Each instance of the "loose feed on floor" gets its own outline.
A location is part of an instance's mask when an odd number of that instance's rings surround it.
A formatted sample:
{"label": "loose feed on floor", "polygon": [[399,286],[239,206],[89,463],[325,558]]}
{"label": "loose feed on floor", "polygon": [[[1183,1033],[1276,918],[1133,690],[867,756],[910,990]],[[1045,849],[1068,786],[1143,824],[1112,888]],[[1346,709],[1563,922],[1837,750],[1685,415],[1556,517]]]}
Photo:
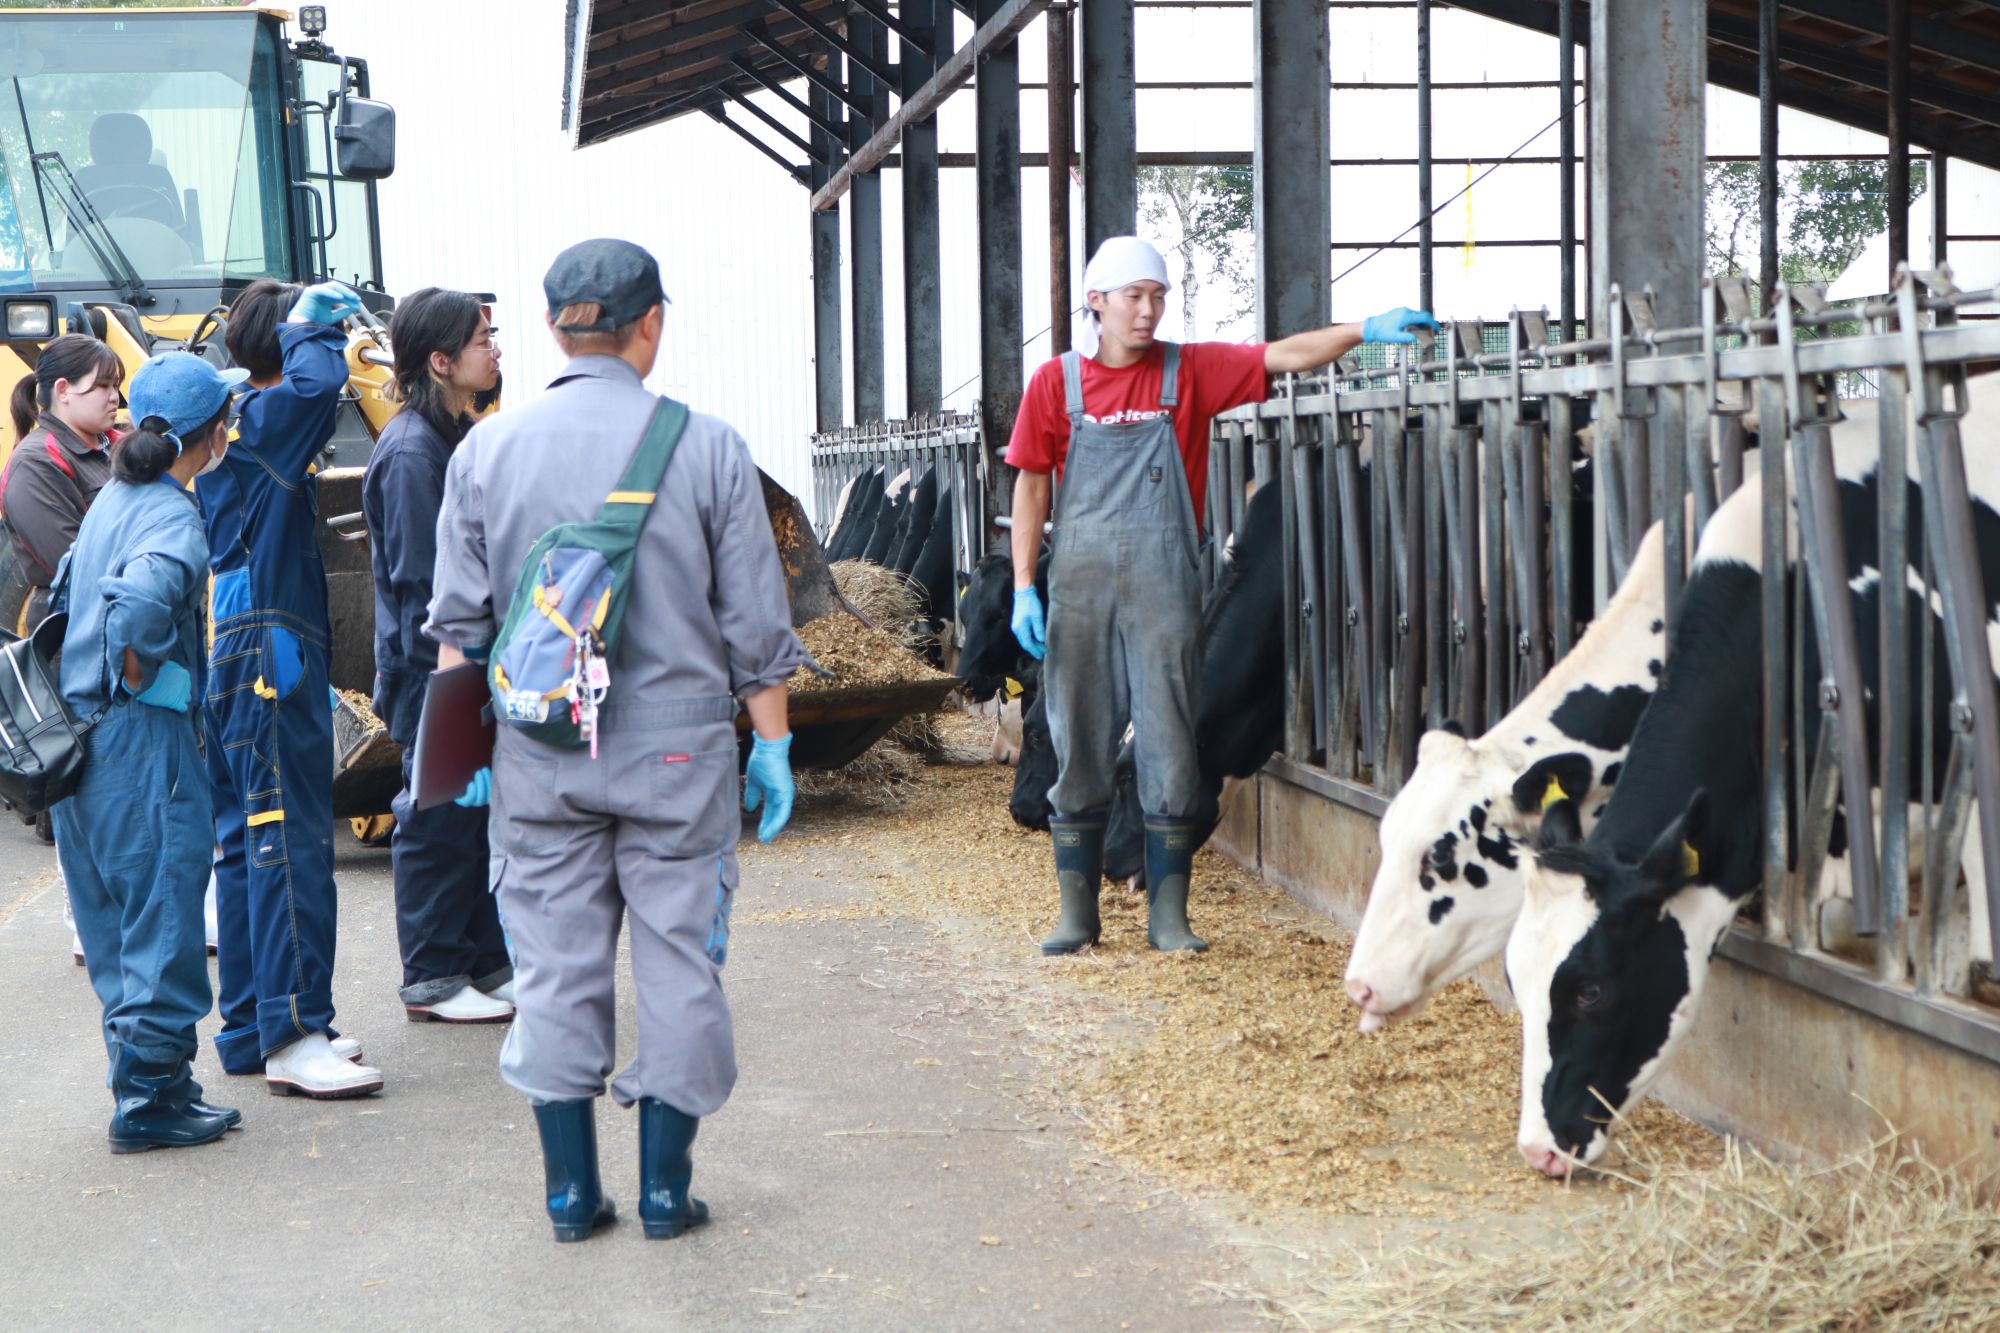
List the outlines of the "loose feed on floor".
{"label": "loose feed on floor", "polygon": [[[1146,946],[1143,896],[1106,885],[1104,944],[1072,959],[1041,959],[1035,944],[1054,922],[1056,904],[1048,841],[1013,825],[1005,809],[1013,771],[986,763],[925,766],[891,809],[806,805],[786,842],[764,852],[855,878],[894,910],[972,931],[1008,974],[994,1001],[1007,1004],[1006,991],[1046,991],[1022,1023],[1024,1041],[1046,1065],[1051,1097],[1090,1125],[1100,1149],[1155,1172],[1191,1195],[1236,1196],[1253,1204],[1362,1217],[1438,1217],[1525,1206],[1557,1187],[1530,1174],[1513,1148],[1519,1091],[1519,1021],[1496,1013],[1470,982],[1447,989],[1425,1012],[1376,1037],[1360,1036],[1344,990],[1347,938],[1211,850],[1199,858],[1191,917],[1213,946],[1205,956],[1159,955]],[[1713,1136],[1663,1108],[1642,1107],[1626,1137],[1643,1143],[1671,1170],[1714,1159]],[[1573,1188],[1614,1192],[1628,1187],[1599,1175]]]}
{"label": "loose feed on floor", "polygon": [[1968,1183],[1902,1147],[1891,1131],[1870,1148],[1817,1171],[1780,1167],[1732,1142],[1721,1164],[1695,1171],[1654,1168],[1606,1213],[1565,1224],[1557,1244],[1524,1245],[1484,1255],[1455,1252],[1409,1253],[1319,1281],[1313,1295],[1281,1302],[1277,1311],[1297,1326],[1388,1333],[1437,1330],[1645,1330],[1649,1333],[1731,1333],[1770,1330],[1967,1330],[2000,1328],[2000,1212],[1977,1199]]}

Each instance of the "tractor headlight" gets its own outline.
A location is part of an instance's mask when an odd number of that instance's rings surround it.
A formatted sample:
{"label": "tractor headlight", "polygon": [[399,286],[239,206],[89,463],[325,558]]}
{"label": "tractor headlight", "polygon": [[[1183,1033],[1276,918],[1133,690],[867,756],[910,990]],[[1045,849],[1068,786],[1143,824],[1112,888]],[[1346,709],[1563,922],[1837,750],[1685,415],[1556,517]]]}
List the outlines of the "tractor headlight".
{"label": "tractor headlight", "polygon": [[38,298],[10,299],[5,301],[5,326],[7,338],[11,340],[42,340],[53,336],[55,329],[54,301]]}
{"label": "tractor headlight", "polygon": [[327,13],[325,5],[303,5],[299,13],[299,21],[302,32],[308,39],[315,39],[324,34],[327,24]]}

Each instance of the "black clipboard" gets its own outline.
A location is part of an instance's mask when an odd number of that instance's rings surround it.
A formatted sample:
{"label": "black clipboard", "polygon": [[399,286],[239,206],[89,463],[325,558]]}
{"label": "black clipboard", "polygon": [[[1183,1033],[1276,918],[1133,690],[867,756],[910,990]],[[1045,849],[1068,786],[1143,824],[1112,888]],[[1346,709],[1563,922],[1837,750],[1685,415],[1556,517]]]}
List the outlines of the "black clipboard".
{"label": "black clipboard", "polygon": [[417,733],[410,785],[417,809],[424,810],[449,802],[463,794],[477,772],[491,764],[496,732],[485,665],[472,661],[433,672],[429,678]]}

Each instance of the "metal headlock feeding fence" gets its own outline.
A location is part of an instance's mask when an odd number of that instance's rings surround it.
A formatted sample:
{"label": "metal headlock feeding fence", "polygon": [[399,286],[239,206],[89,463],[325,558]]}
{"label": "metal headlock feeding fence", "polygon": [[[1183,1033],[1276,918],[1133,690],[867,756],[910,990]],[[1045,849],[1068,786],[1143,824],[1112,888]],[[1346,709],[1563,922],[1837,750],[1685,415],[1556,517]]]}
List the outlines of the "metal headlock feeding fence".
{"label": "metal headlock feeding fence", "polygon": [[[1995,993],[1976,963],[1958,872],[1969,820],[1979,820],[1989,930],[2000,947],[2000,719],[1985,623],[2000,589],[1984,586],[1959,425],[1968,408],[1967,367],[2000,361],[2000,322],[1959,322],[1959,309],[2000,300],[2000,292],[1960,293],[1947,274],[1904,272],[1890,301],[1830,308],[1816,289],[1778,289],[1774,314],[1755,319],[1742,278],[1706,281],[1699,328],[1658,329],[1649,293],[1610,292],[1604,338],[1552,343],[1545,313],[1514,311],[1502,352],[1488,351],[1484,323],[1461,322],[1409,364],[1285,384],[1272,400],[1218,417],[1210,465],[1211,577],[1222,545],[1243,521],[1250,480],[1285,488],[1287,722],[1279,776],[1377,815],[1412,770],[1420,731],[1454,717],[1474,736],[1505,714],[1576,642],[1583,624],[1623,577],[1655,514],[1664,522],[1668,618],[1672,620],[1699,532],[1744,478],[1747,436],[1788,445],[1758,451],[1750,483],[1763,487],[1763,568],[1780,569],[1791,551],[1806,574],[1795,597],[1781,577],[1763,580],[1764,698],[1792,703],[1765,709],[1765,869],[1760,922],[1745,921],[1723,939],[1724,954],[1882,1018],[2000,1062],[2000,1013],[1965,1000]],[[1936,615],[1922,617],[1924,681],[1911,682],[1907,653],[1884,653],[1879,774],[1871,776],[1861,657],[1847,579],[1846,538],[1830,439],[1842,386],[1880,391],[1880,568],[1920,568]],[[1823,953],[1813,914],[1841,791],[1846,791],[1857,959]],[[1952,687],[1948,738],[1935,738],[1929,674],[1940,640]],[[1882,644],[1907,643],[1906,599],[1883,596]],[[1926,756],[1949,748],[1944,779],[1909,772],[1912,727]],[[1822,678],[1803,681],[1805,634],[1816,635]],[[1907,495],[1921,492],[1921,550],[1912,550]],[[1880,789],[1881,826],[1865,817],[1871,785]],[[1972,461],[1983,478],[2000,469],[1989,448]],[[1921,867],[1914,918],[1909,891],[1911,866]],[[1820,741],[1807,771],[1807,727]],[[1975,389],[2000,395],[2000,375]]]}
{"label": "metal headlock feeding fence", "polygon": [[815,523],[822,541],[829,539],[845,488],[880,467],[885,481],[907,470],[913,485],[929,470],[936,469],[939,480],[938,506],[952,515],[954,571],[969,572],[984,553],[987,524],[986,480],[977,419],[970,415],[948,414],[940,417],[893,421],[820,433],[811,438],[811,461]]}

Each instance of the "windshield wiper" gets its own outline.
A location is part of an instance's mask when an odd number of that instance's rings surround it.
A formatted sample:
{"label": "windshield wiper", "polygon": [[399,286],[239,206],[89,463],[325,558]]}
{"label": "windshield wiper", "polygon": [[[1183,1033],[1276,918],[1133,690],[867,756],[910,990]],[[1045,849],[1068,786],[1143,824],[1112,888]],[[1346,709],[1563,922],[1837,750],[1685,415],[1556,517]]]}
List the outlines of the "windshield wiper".
{"label": "windshield wiper", "polygon": [[106,276],[120,285],[127,302],[135,307],[148,307],[156,303],[156,298],[147,288],[141,276],[76,182],[70,169],[58,150],[32,154],[31,159],[39,193],[46,183],[51,186],[74,232],[86,242]]}

